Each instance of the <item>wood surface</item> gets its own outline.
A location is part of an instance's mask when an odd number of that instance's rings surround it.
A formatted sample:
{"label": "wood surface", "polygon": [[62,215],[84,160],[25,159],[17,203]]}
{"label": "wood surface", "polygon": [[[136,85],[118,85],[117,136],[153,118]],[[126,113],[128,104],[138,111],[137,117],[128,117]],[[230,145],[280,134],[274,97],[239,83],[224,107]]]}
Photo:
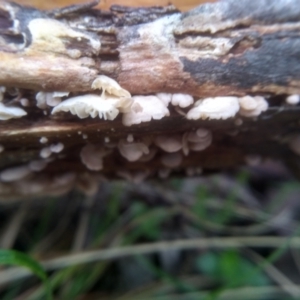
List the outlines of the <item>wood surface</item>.
{"label": "wood surface", "polygon": [[[115,6],[109,11],[88,8],[69,13],[65,11],[40,11],[0,1],[1,18],[0,27],[0,86],[6,86],[5,103],[10,105],[19,101],[17,94],[28,99],[27,116],[19,119],[0,121],[0,143],[5,149],[0,155],[0,167],[2,171],[40,159],[40,151],[44,147],[39,140],[43,137],[47,138],[48,144],[63,143],[65,149],[59,154],[53,154],[46,168],[16,182],[0,182],[0,195],[3,199],[64,192],[75,185],[90,193],[101,179],[125,178],[138,181],[146,177],[162,177],[166,174],[184,176],[210,173],[248,163],[253,164],[268,159],[282,160],[298,175],[299,158],[295,150],[291,150],[291,141],[297,138],[299,130],[299,106],[286,104],[285,99],[290,95],[300,95],[300,7],[297,0],[280,0],[269,5],[269,1],[253,0],[226,0],[204,5],[182,13],[174,6],[138,8]],[[113,121],[89,118],[81,119],[68,113],[51,115],[51,107],[42,110],[36,107],[36,92],[69,91],[73,96],[94,92],[91,85],[100,73],[114,79],[133,95],[152,95],[158,93],[182,93],[192,95],[195,100],[209,97],[226,96],[263,96],[269,104],[268,110],[257,117],[247,118],[240,115],[224,120],[188,120],[185,116],[188,110],[169,106],[171,116],[132,126],[123,126],[121,114]],[[158,148],[153,160],[130,162],[121,156],[116,145],[131,134],[136,142],[148,138],[152,140],[159,135],[183,135],[187,132],[195,132],[199,127],[212,131],[213,143],[203,151],[191,151],[188,156],[181,153],[182,161],[179,166],[168,168],[161,162],[164,151]],[[103,170],[97,172],[89,171],[80,159],[80,151],[86,144],[104,145],[109,138],[111,153],[105,157]],[[50,29],[47,38],[36,35],[37,27],[32,27],[36,20],[58,23],[82,34],[82,39],[55,36],[54,29]],[[46,2],[18,1],[23,5],[28,3],[42,9],[53,9]],[[179,9],[187,10],[196,3],[183,2]],[[12,19],[17,20],[19,27],[18,32],[12,30]],[[98,6],[107,8],[113,2],[107,2]],[[135,6],[150,4],[146,2],[134,2]],[[101,40],[101,48],[97,50],[95,42]],[[65,174],[65,182],[57,179]],[[59,6],[66,3],[52,1]],[[122,5],[133,4],[122,1]],[[37,23],[41,28],[45,23]],[[24,185],[31,188],[18,188]]]}

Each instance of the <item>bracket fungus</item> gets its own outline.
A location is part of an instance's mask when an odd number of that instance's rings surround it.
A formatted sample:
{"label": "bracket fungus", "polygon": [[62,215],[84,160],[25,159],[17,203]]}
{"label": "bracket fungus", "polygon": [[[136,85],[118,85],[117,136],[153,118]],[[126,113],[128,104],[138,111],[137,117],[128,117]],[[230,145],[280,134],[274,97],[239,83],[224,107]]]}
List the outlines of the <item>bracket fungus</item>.
{"label": "bracket fungus", "polygon": [[49,106],[54,107],[61,103],[62,99],[61,98],[69,95],[69,92],[43,92],[41,91],[36,94],[37,107],[41,109],[46,109],[48,105]]}
{"label": "bracket fungus", "polygon": [[6,106],[2,103],[0,103],[0,120],[7,120],[15,118],[20,118],[26,115],[27,115],[26,111],[21,108],[17,107],[10,107]]}
{"label": "bracket fungus", "polygon": [[259,115],[263,112],[267,110],[268,106],[268,102],[263,97],[259,96],[252,97],[250,96],[246,96],[239,99],[240,108],[239,113],[240,115],[246,117],[255,117]]}
{"label": "bracket fungus", "polygon": [[173,94],[172,97],[171,101],[172,105],[182,107],[180,108],[185,108],[193,104],[194,102],[193,96],[186,94],[176,93],[178,94]]}
{"label": "bracket fungus", "polygon": [[94,171],[98,171],[102,169],[103,167],[103,157],[105,157],[110,151],[105,149],[103,146],[96,145],[90,144],[86,144],[81,150],[80,154],[81,162],[90,170]]}
{"label": "bracket fungus", "polygon": [[286,97],[285,102],[290,105],[295,105],[299,104],[300,100],[300,95],[296,94],[292,94],[294,95],[288,95],[290,96]]}
{"label": "bracket fungus", "polygon": [[171,152],[176,152],[182,149],[182,139],[180,135],[168,135],[170,136],[158,135],[154,140],[154,144],[166,152],[173,153]]}
{"label": "bracket fungus", "polygon": [[121,139],[118,144],[118,148],[120,152],[121,155],[129,161],[131,162],[136,161],[143,157],[143,155],[145,155],[149,154],[149,150],[148,145],[142,142],[128,142],[127,140],[123,139]]}
{"label": "bracket fungus", "polygon": [[76,115],[81,119],[86,118],[90,116],[93,118],[97,117],[102,118],[105,120],[114,120],[120,112],[127,112],[132,102],[130,98],[121,98],[110,96],[104,98],[100,96],[92,94],[88,94],[84,95],[70,98],[60,103],[60,104],[53,108],[52,114],[56,114],[60,112],[71,112],[71,114]]}
{"label": "bracket fungus", "polygon": [[102,89],[102,96],[106,95],[105,94],[105,92],[107,92],[112,95],[117,97],[121,97],[130,98],[131,96],[129,92],[121,87],[115,80],[107,76],[103,75],[99,75],[93,82],[92,85],[92,89]]}
{"label": "bracket fungus", "polygon": [[198,100],[194,105],[194,106],[187,114],[187,119],[195,120],[200,119],[227,119],[235,116],[239,110],[239,102],[237,97],[216,97],[214,98],[207,98],[202,100]]}
{"label": "bracket fungus", "polygon": [[12,167],[4,170],[0,172],[0,180],[3,182],[10,182],[17,181],[26,177],[32,172],[28,166],[26,165],[21,165],[23,166]]}
{"label": "bracket fungus", "polygon": [[130,126],[135,124],[139,124],[143,122],[148,122],[152,119],[159,120],[166,116],[170,115],[169,111],[166,106],[164,102],[160,100],[157,96],[149,95],[151,96],[133,96],[132,98],[133,102],[129,111],[123,114],[123,119],[122,121],[125,126]]}
{"label": "bracket fungus", "polygon": [[190,150],[195,151],[202,151],[204,150],[211,145],[212,141],[212,135],[211,131],[208,130],[203,128],[200,128],[195,131],[187,132],[184,134],[182,139],[183,143],[183,154],[188,155]]}

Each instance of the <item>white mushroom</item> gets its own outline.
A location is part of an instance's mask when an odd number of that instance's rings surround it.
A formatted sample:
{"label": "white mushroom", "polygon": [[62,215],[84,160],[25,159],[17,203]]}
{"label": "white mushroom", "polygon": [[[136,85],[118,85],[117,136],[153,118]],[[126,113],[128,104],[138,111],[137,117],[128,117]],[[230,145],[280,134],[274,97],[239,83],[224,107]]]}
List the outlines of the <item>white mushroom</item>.
{"label": "white mushroom", "polygon": [[6,120],[14,118],[20,118],[28,114],[24,110],[23,109],[16,107],[8,107],[4,105],[4,104],[0,102],[0,120]]}
{"label": "white mushroom", "polygon": [[203,128],[199,128],[194,132],[188,132],[184,134],[182,139],[183,143],[183,151],[185,155],[188,155],[189,151],[189,150],[196,151],[201,151],[205,149],[211,145],[212,141],[212,133],[208,130]]}
{"label": "white mushroom", "polygon": [[61,97],[68,96],[69,94],[69,92],[61,92],[57,91],[53,92],[43,92],[41,91],[36,94],[37,106],[38,107],[41,109],[46,109],[47,107],[47,105],[53,107],[54,107],[61,103]]}
{"label": "white mushroom", "polygon": [[60,152],[64,149],[64,145],[61,143],[56,143],[58,144],[54,144],[50,145],[50,148],[51,152],[55,153],[59,153]]}
{"label": "white mushroom", "polygon": [[98,171],[102,169],[103,167],[103,157],[107,155],[110,152],[101,146],[90,144],[88,144],[81,149],[80,155],[82,163],[90,170],[94,171]]}
{"label": "white mushroom", "polygon": [[259,96],[251,97],[253,96],[244,96],[246,97],[239,98],[240,109],[239,114],[245,117],[255,117],[259,115],[268,109],[268,102],[263,97]]}
{"label": "white mushroom", "polygon": [[193,108],[187,113],[187,118],[195,120],[200,119],[227,119],[235,116],[239,109],[239,103],[237,97],[217,97],[215,98],[207,98],[203,100],[198,100],[195,104]]}
{"label": "white mushroom", "polygon": [[99,118],[103,118],[106,120],[111,120],[115,119],[120,112],[125,112],[129,110],[132,100],[128,98],[106,97],[108,98],[104,99],[97,95],[89,94],[70,98],[62,102],[58,105],[52,110],[52,115],[62,111],[66,112],[70,112],[74,115],[76,115],[80,118],[87,118],[89,115],[93,118],[99,116]]}
{"label": "white mushroom", "polygon": [[45,137],[41,137],[39,141],[40,141],[40,143],[44,144],[48,142],[48,139]]}
{"label": "white mushroom", "polygon": [[94,80],[91,87],[93,88],[91,89],[102,89],[102,96],[103,98],[105,96],[105,92],[107,92],[112,95],[117,97],[121,97],[130,98],[131,96],[129,92],[121,87],[115,80],[109,77],[104,75],[100,75]]}
{"label": "white mushroom", "polygon": [[174,168],[179,167],[182,161],[182,156],[180,152],[176,152],[174,153],[166,153],[161,156],[161,161],[164,166],[168,168]]}
{"label": "white mushroom", "polygon": [[182,139],[180,135],[169,135],[163,136],[165,135],[159,135],[161,136],[157,136],[154,140],[154,144],[163,150],[170,153],[180,151],[178,150],[182,149]]}
{"label": "white mushroom", "polygon": [[133,142],[131,143],[124,139],[121,139],[118,144],[118,148],[119,150],[121,155],[131,162],[139,160],[144,154],[149,154],[149,149],[147,145],[142,142]]}
{"label": "white mushroom", "polygon": [[134,136],[132,134],[128,134],[127,139],[127,141],[131,143],[132,142],[134,141]]}
{"label": "white mushroom", "polygon": [[126,126],[130,126],[134,124],[139,124],[143,122],[148,122],[152,119],[159,120],[166,116],[169,116],[169,111],[166,107],[164,103],[156,96],[132,96],[133,102],[130,111],[123,114],[123,124]]}
{"label": "white mushroom", "polygon": [[0,174],[0,180],[3,182],[11,182],[16,181],[22,179],[27,176],[31,173],[31,171],[27,165],[23,165],[23,166],[14,167],[3,170]]}
{"label": "white mushroom", "polygon": [[45,147],[41,149],[40,153],[40,157],[45,159],[46,158],[50,157],[52,153],[51,149],[49,148],[51,147]]}
{"label": "white mushroom", "polygon": [[156,96],[164,103],[165,107],[169,107],[168,106],[172,99],[172,94],[168,93],[157,93]]}
{"label": "white mushroom", "polygon": [[26,98],[21,98],[19,101],[22,106],[25,107],[29,107],[30,105],[30,101]]}
{"label": "white mushroom", "polygon": [[299,104],[300,100],[300,95],[296,94],[292,94],[294,95],[289,95],[285,100],[286,103],[290,105],[295,105]]}
{"label": "white mushroom", "polygon": [[172,99],[171,101],[172,105],[181,107],[182,108],[188,107],[194,103],[194,100],[192,96],[187,94],[183,94],[177,93],[172,95]]}

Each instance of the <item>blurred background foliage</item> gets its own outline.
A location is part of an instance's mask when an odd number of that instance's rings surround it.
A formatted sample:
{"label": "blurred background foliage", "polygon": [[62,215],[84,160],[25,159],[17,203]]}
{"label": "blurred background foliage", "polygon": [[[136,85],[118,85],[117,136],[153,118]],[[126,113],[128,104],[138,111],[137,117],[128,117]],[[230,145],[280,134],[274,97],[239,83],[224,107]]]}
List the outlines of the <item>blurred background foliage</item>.
{"label": "blurred background foliage", "polygon": [[[300,241],[298,237],[300,205],[299,199],[300,185],[280,163],[268,161],[258,165],[211,175],[189,178],[175,178],[167,180],[153,180],[137,184],[122,181],[102,182],[96,195],[88,197],[75,191],[63,196],[0,204],[0,244],[2,249],[14,249],[28,256],[17,260],[15,268],[3,266],[0,271],[0,299],[50,299],[47,287],[51,289],[55,299],[76,299],[80,300],[107,299],[154,299],[159,300],[188,299],[300,299]],[[46,270],[46,286],[36,275],[43,279],[28,260],[32,258]],[[24,273],[23,265],[31,270]]]}

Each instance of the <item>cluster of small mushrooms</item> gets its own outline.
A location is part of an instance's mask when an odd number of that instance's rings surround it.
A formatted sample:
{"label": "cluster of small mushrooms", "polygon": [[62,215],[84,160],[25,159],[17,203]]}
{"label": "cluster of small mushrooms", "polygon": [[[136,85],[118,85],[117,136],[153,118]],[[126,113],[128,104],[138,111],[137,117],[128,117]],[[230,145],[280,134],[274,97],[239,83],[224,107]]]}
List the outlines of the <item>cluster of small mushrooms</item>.
{"label": "cluster of small mushrooms", "polygon": [[[174,110],[189,120],[208,119],[219,119],[223,120],[237,116],[249,118],[255,118],[268,109],[268,101],[262,96],[251,96],[237,97],[231,96],[200,99],[194,102],[194,97],[187,94],[158,93],[154,95],[132,95],[114,80],[104,75],[100,75],[93,82],[91,88],[99,91],[92,94],[79,95],[68,98],[70,93],[65,91],[47,92],[40,91],[36,95],[36,106],[46,112],[47,108],[52,107],[51,115],[70,113],[81,119],[98,117],[105,120],[113,120],[121,113],[123,126],[131,126],[152,120],[159,120],[170,115],[169,107],[172,106]],[[160,157],[161,167],[157,174],[162,178],[166,178],[171,171],[179,167],[184,156],[188,156],[191,151],[202,151],[211,145],[213,138],[212,132],[205,128],[198,128],[179,134],[151,136],[142,138],[130,134],[125,138],[112,142],[109,137],[104,138],[104,143],[95,144],[90,143],[85,135],[81,136],[87,140],[80,152],[81,163],[86,167],[87,173],[76,175],[69,173],[64,174],[52,181],[32,179],[33,174],[41,171],[56,158],[52,157],[63,153],[64,145],[60,142],[49,145],[47,137],[40,137],[39,144],[48,144],[40,150],[38,159],[22,165],[2,170],[0,174],[0,190],[10,189],[6,183],[14,183],[19,190],[25,189],[23,194],[37,192],[46,188],[63,192],[76,182],[88,193],[95,190],[95,179],[95,173],[90,171],[101,171],[103,167],[103,160],[115,150],[129,162],[147,162],[152,160],[159,150],[161,154]],[[0,93],[0,120],[4,121],[13,118],[21,118],[27,115],[26,108],[29,104],[29,100],[25,98],[20,98],[12,104],[6,105],[4,99],[6,88],[1,86]],[[147,171],[143,172],[130,173],[120,169],[116,175],[137,182],[148,176]],[[288,143],[291,150],[300,155],[300,137],[296,136],[289,139]],[[297,105],[300,101],[300,95],[291,95],[286,98],[286,105]],[[202,173],[200,167],[186,169],[187,175],[196,175]],[[243,118],[236,118],[236,125],[240,125]],[[0,145],[0,152],[5,151],[5,145]],[[26,190],[25,186],[29,187],[30,191]],[[92,179],[88,172],[93,174]]]}

